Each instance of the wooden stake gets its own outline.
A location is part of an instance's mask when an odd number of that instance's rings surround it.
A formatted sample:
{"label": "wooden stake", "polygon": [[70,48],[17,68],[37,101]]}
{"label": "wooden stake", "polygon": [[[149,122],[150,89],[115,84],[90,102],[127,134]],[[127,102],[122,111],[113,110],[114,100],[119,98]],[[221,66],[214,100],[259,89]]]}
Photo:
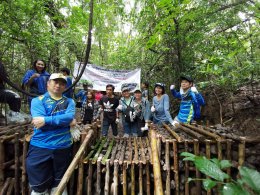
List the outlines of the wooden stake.
{"label": "wooden stake", "polygon": [[136,164],[138,164],[138,150],[137,139],[135,136],[134,141],[134,157],[133,162]]}
{"label": "wooden stake", "polygon": [[[206,158],[209,159],[211,158],[211,151],[210,140],[205,140],[206,144]],[[211,195],[211,190],[207,190],[207,195]],[[210,177],[209,176],[205,177],[209,179]]]}
{"label": "wooden stake", "polygon": [[175,191],[175,195],[179,195],[179,167],[178,152],[178,143],[174,138],[173,143],[174,156],[173,154],[174,160],[173,158],[174,162],[174,172],[175,188],[176,186]]}
{"label": "wooden stake", "polygon": [[126,160],[123,164],[123,195],[127,195],[127,163]]}
{"label": "wooden stake", "polygon": [[166,182],[166,195],[170,195],[171,186],[169,185],[171,185],[170,181],[171,183],[170,176],[170,163],[169,148],[169,140],[166,140],[165,155],[166,173],[167,171]]}
{"label": "wooden stake", "polygon": [[12,195],[14,189],[15,183],[15,179],[13,179],[15,178],[11,179],[11,182],[8,188],[6,195]]}
{"label": "wooden stake", "polygon": [[114,163],[114,172],[113,185],[113,189],[114,187],[113,191],[113,195],[117,195],[118,193],[118,160],[115,160]]}
{"label": "wooden stake", "polygon": [[[185,195],[189,195],[189,184],[188,180],[189,176],[189,162],[187,161],[185,161]],[[188,149],[188,140],[185,140],[184,144],[185,142],[185,152],[189,152]]]}
{"label": "wooden stake", "polygon": [[109,195],[109,189],[110,175],[110,171],[109,160],[107,160],[106,165],[106,169],[105,182],[105,186],[104,193],[105,195]]}
{"label": "wooden stake", "polygon": [[143,195],[143,169],[142,164],[143,163],[139,162],[139,195]]}
{"label": "wooden stake", "polygon": [[[194,142],[194,151],[195,155],[199,155],[199,143],[197,139],[195,139]],[[199,180],[197,180],[196,183],[197,194],[201,194],[201,181]],[[196,178],[201,178],[201,174],[199,170],[196,168]]]}
{"label": "wooden stake", "polygon": [[[227,161],[228,159],[231,163],[231,148],[232,140],[228,139],[227,142],[227,150],[226,148],[227,152]],[[230,176],[231,176],[231,168],[229,168],[231,167],[227,168],[227,174]],[[232,180],[230,179],[231,178],[227,179],[227,182],[230,182]]]}
{"label": "wooden stake", "polygon": [[159,156],[157,146],[157,142],[156,133],[154,129],[151,129],[150,132],[151,141],[151,145],[153,160],[153,166],[154,180],[155,194],[158,195],[162,195],[163,193],[162,183],[161,172]]}
{"label": "wooden stake", "polygon": [[5,177],[4,173],[4,169],[3,165],[5,160],[5,154],[4,143],[3,139],[0,139],[0,155],[1,153],[0,158],[0,188],[1,190],[4,184]]}
{"label": "wooden stake", "polygon": [[133,162],[131,165],[131,195],[135,195],[135,172],[134,167],[135,169],[134,164]]}
{"label": "wooden stake", "polygon": [[150,173],[149,164],[150,163],[146,162],[146,168],[145,166],[146,170],[146,187],[147,185],[146,190],[146,194],[149,195],[151,194],[150,187]]}
{"label": "wooden stake", "polygon": [[96,188],[96,194],[99,195],[101,192],[101,183],[100,185],[101,177],[101,159],[100,157],[97,161],[97,173]]}
{"label": "wooden stake", "polygon": [[27,186],[28,186],[27,182],[26,167],[26,159],[28,148],[28,141],[27,143],[26,139],[24,135],[23,144],[23,148],[22,163],[22,195],[26,195],[28,194],[28,190]]}
{"label": "wooden stake", "polygon": [[14,179],[15,183],[15,195],[19,195],[20,193],[20,183],[19,174],[20,170],[19,159],[19,133],[15,133],[15,138],[14,142],[15,141],[14,145],[15,155],[15,181]]}
{"label": "wooden stake", "polygon": [[238,158],[239,156],[238,162],[239,166],[242,166],[244,164],[245,156],[245,141],[241,141],[239,144],[238,151]]}

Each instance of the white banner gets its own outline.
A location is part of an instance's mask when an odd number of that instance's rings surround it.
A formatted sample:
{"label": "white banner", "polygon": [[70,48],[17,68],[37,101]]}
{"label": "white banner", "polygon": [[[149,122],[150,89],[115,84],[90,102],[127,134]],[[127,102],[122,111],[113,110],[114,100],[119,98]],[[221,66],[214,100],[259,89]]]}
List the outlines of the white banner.
{"label": "white banner", "polygon": [[[82,81],[87,81],[93,85],[93,89],[101,91],[105,91],[106,90],[106,86],[107,84],[111,84],[115,86],[115,92],[121,92],[121,85],[125,83],[128,83],[132,91],[136,88],[140,89],[141,73],[141,69],[129,70],[118,70],[106,69],[102,67],[90,64],[89,63],[86,67],[84,72],[80,80],[80,83],[84,82]],[[79,74],[83,66],[83,64],[77,61],[76,60],[74,68],[73,77],[76,78]]]}

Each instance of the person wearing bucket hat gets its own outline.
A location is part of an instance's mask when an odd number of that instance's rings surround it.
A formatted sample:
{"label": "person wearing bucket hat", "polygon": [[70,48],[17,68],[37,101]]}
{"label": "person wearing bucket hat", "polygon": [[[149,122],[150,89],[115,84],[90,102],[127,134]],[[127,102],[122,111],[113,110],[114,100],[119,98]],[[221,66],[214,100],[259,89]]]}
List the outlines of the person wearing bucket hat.
{"label": "person wearing bucket hat", "polygon": [[169,97],[166,93],[165,95],[165,84],[163,83],[156,83],[154,88],[154,92],[155,96],[153,98],[152,104],[151,111],[153,114],[153,123],[155,124],[162,125],[162,122],[167,123],[172,123],[173,121],[169,111]]}
{"label": "person wearing bucket hat", "polygon": [[193,86],[193,79],[189,76],[182,76],[180,77],[181,83],[180,92],[177,92],[174,85],[170,85],[170,89],[173,96],[179,99],[181,99],[180,109],[178,115],[174,118],[174,122],[172,124],[175,128],[180,123],[190,123],[195,119],[199,118],[200,116],[200,106],[205,104],[204,100],[202,96],[197,90],[195,86]]}
{"label": "person wearing bucket hat", "polygon": [[136,111],[137,124],[138,128],[137,133],[138,131],[138,136],[144,136],[147,134],[148,126],[150,119],[151,113],[150,106],[150,102],[144,97],[142,97],[142,93],[140,89],[136,89],[134,92],[134,107]]}
{"label": "person wearing bucket hat", "polygon": [[122,112],[122,123],[124,131],[124,137],[127,137],[132,136],[136,137],[138,136],[137,131],[136,112],[135,113],[134,102],[134,97],[130,95],[130,91],[127,83],[124,84],[121,85],[122,96],[120,100],[120,104],[118,108],[117,107],[118,111]]}
{"label": "person wearing bucket hat", "polygon": [[[26,166],[29,182],[33,195],[48,194],[48,190],[55,191],[59,183],[68,167],[71,160],[72,145],[73,141],[80,138],[80,132],[78,128],[75,128],[76,124],[75,118],[75,104],[73,100],[62,95],[66,87],[67,79],[62,73],[53,73],[50,77],[47,83],[47,93],[33,99],[31,104],[32,124],[34,127],[34,133],[30,141],[30,145],[26,161]],[[66,194],[66,188],[63,194]]]}

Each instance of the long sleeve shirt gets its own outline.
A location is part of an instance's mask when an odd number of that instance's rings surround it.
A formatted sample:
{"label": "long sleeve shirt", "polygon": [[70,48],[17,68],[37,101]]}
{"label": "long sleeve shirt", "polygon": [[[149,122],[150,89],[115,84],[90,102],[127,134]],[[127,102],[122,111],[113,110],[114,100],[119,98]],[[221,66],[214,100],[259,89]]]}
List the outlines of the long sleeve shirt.
{"label": "long sleeve shirt", "polygon": [[73,142],[70,131],[70,124],[73,119],[75,115],[75,104],[73,99],[63,96],[60,100],[56,100],[51,97],[48,92],[43,95],[35,98],[32,101],[31,107],[31,111],[32,117],[44,117],[45,125],[38,129],[34,128],[34,133],[31,139],[30,144],[38,147],[50,149],[60,149],[67,148],[71,146]]}
{"label": "long sleeve shirt", "polygon": [[153,106],[155,107],[155,111],[153,115],[153,122],[156,124],[160,124],[162,122],[167,122],[172,123],[173,121],[173,120],[170,114],[169,109],[169,96],[167,94],[164,94],[159,101],[155,95],[153,98]]}

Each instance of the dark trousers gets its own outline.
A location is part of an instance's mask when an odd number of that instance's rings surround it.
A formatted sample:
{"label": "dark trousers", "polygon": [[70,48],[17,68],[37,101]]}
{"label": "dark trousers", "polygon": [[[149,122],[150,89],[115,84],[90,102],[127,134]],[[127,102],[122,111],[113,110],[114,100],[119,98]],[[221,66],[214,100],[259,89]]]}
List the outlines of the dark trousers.
{"label": "dark trousers", "polygon": [[107,119],[104,118],[103,121],[102,134],[103,136],[107,136],[109,128],[110,124],[113,132],[113,135],[116,136],[118,135],[117,125],[115,121],[111,121]]}
{"label": "dark trousers", "polygon": [[11,110],[15,112],[20,112],[21,104],[21,99],[19,95],[19,94],[16,93],[10,90],[5,89],[1,89],[0,92],[0,103],[7,103],[9,105],[10,109]]}

